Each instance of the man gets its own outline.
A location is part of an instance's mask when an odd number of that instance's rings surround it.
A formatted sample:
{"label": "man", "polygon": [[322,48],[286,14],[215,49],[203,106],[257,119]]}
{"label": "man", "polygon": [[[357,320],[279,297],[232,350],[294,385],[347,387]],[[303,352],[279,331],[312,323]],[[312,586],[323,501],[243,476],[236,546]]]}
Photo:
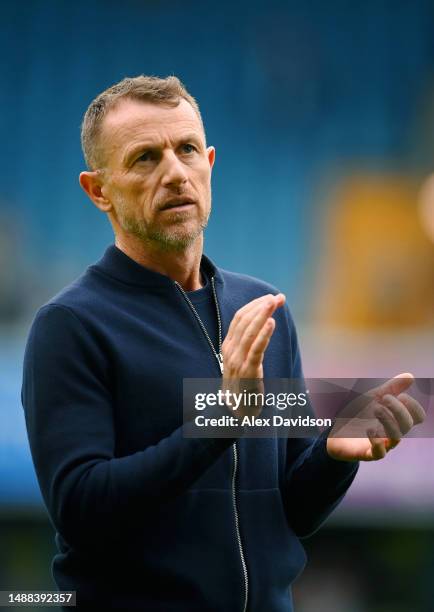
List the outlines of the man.
{"label": "man", "polygon": [[222,389],[232,388],[238,379],[297,378],[303,377],[295,329],[283,295],[262,281],[221,270],[203,255],[203,234],[211,209],[210,178],[216,152],[207,144],[198,105],[175,76],[164,79],[143,76],[125,79],[99,95],[89,106],[82,125],[83,150],[89,170],[80,174],[80,183],[94,204],[110,218],[116,240],[99,261],[37,313],[26,348],[22,397],[33,458],[43,496],[55,528],[58,550],[52,566],[55,580],[60,590],[77,590],[78,609],[148,610],[154,612],[287,612],[292,610],[290,586],[305,564],[305,554],[299,539],[315,530],[338,503],[355,476],[359,460],[381,459],[423,415],[420,406],[402,392],[412,383],[410,377],[389,381],[377,395],[393,423],[389,428],[390,438],[330,438],[325,433],[315,439],[246,439],[234,430],[232,438],[186,438],[182,431],[182,379],[222,377]]}

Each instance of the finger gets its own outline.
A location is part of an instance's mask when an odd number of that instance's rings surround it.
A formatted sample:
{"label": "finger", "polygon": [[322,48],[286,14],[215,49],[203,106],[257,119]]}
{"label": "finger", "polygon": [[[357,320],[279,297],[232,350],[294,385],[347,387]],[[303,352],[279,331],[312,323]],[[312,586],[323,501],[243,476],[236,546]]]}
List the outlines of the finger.
{"label": "finger", "polygon": [[[246,333],[246,331],[254,321],[259,319],[263,325],[267,319],[273,312],[274,303],[271,296],[269,300],[265,300],[256,305],[257,306],[246,312],[237,320],[231,335],[226,341],[225,349],[230,347],[231,353],[237,353],[241,348],[244,349],[243,339]],[[241,357],[234,354],[234,358],[243,361],[246,357],[247,353],[242,350],[240,351]],[[256,334],[255,333],[250,343],[255,339]],[[245,340],[246,343],[249,338],[248,336]]]}
{"label": "finger", "polygon": [[276,309],[278,307],[274,303],[272,310],[268,307],[263,307],[258,310],[248,325],[243,331],[239,338],[236,351],[240,360],[244,362],[252,345],[268,318],[270,318]]}
{"label": "finger", "polygon": [[239,318],[243,318],[245,314],[259,306],[265,301],[272,301],[276,299],[279,303],[279,305],[283,304],[285,300],[285,295],[281,293],[275,295],[273,294],[266,294],[249,302],[239,309],[235,314],[234,319]]}
{"label": "finger", "polygon": [[275,321],[273,318],[269,318],[265,323],[257,336],[250,349],[247,360],[247,377],[254,376],[254,374],[262,363],[264,354],[275,328]]}
{"label": "finger", "polygon": [[248,312],[256,307],[262,302],[266,301],[267,299],[271,297],[271,294],[267,294],[253,300],[242,307],[236,311],[230,323],[227,334],[225,339],[226,341],[230,339],[237,327],[244,317]]}
{"label": "finger", "polygon": [[[228,340],[238,349],[242,349],[242,359],[246,358],[247,352],[245,349],[247,344],[247,351],[253,341],[267,319],[273,314],[276,309],[284,303],[285,297],[282,293],[277,296],[264,296],[264,300],[262,300],[250,309],[242,314],[237,320],[233,330],[232,335]],[[245,338],[244,337],[251,324],[255,328],[249,331],[249,335]],[[254,323],[257,318],[258,319],[256,327]]]}
{"label": "finger", "polygon": [[406,406],[397,398],[391,395],[384,395],[381,401],[382,404],[385,405],[392,414],[398,424],[400,430],[403,435],[410,431],[413,426],[413,419]]}
{"label": "finger", "polygon": [[[378,438],[368,434],[369,439],[372,447],[368,450],[367,455],[367,460],[378,460],[384,458],[387,452],[385,446],[385,442],[383,438]],[[370,433],[373,434],[373,432]]]}
{"label": "finger", "polygon": [[394,449],[401,441],[401,439],[397,439],[387,438],[385,441],[385,445],[387,453],[390,450]]}
{"label": "finger", "polygon": [[[230,338],[233,333],[244,319],[251,311],[256,309],[266,302],[271,302],[276,296],[269,293],[246,303],[243,307],[238,309],[234,315],[230,324],[226,338]],[[282,293],[277,295],[283,295]]]}
{"label": "finger", "polygon": [[424,409],[419,402],[409,395],[405,393],[399,394],[397,399],[401,401],[406,407],[412,417],[415,426],[416,425],[422,423],[426,417],[426,413]]}
{"label": "finger", "polygon": [[385,436],[391,438],[396,439],[400,439],[403,435],[400,429],[398,424],[393,415],[385,406],[378,404],[374,409],[374,415],[384,428]]}
{"label": "finger", "polygon": [[375,395],[380,398],[387,394],[390,394],[395,396],[402,392],[406,390],[413,384],[414,380],[414,376],[410,373],[402,373],[391,379],[387,381],[375,389],[374,390]]}

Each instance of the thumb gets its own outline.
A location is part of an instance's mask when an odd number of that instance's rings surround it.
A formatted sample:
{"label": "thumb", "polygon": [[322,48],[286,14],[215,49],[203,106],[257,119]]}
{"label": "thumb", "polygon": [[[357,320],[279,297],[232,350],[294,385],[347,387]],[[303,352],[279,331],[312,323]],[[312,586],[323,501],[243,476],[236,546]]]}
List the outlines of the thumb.
{"label": "thumb", "polygon": [[392,394],[390,395],[396,396],[408,389],[412,385],[414,381],[414,376],[410,373],[402,373],[387,381],[375,389],[375,395],[380,398],[387,394]]}

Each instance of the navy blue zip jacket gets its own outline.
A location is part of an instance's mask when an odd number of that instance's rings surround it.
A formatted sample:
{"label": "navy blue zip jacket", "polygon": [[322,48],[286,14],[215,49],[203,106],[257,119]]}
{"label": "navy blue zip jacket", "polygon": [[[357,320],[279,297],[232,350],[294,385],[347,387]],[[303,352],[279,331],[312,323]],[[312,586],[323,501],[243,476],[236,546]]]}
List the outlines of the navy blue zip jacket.
{"label": "navy blue zip jacket", "polygon": [[[219,365],[188,304],[171,279],[137,264],[113,245],[97,264],[90,266],[82,276],[39,310],[31,329],[25,354],[22,396],[31,451],[42,494],[55,529],[58,552],[53,561],[53,576],[60,590],[77,590],[78,609],[163,612],[287,612],[293,610],[290,585],[305,565],[305,554],[299,539],[315,531],[341,499],[356,474],[357,463],[338,462],[327,456],[325,434],[313,439],[236,439],[189,439],[182,436],[182,378],[219,378]],[[214,277],[224,336],[235,312],[246,303],[276,289],[259,280],[218,269],[204,255],[201,268],[206,278]],[[264,359],[264,378],[300,378],[302,374],[295,329],[286,305],[275,313],[276,327]],[[215,343],[217,320],[209,286],[190,294]]]}

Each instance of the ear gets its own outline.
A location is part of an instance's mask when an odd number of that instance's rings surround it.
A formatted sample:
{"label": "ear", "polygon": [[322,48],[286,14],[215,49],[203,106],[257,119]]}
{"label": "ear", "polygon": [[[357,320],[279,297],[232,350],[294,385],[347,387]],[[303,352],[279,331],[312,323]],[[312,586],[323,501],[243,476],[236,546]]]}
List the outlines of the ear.
{"label": "ear", "polygon": [[98,209],[104,212],[110,212],[112,209],[112,204],[103,194],[102,188],[103,186],[103,180],[100,171],[85,171],[80,173],[79,178],[80,185]]}
{"label": "ear", "polygon": [[211,146],[207,148],[207,155],[210,166],[211,170],[212,169],[215,161],[215,148]]}

